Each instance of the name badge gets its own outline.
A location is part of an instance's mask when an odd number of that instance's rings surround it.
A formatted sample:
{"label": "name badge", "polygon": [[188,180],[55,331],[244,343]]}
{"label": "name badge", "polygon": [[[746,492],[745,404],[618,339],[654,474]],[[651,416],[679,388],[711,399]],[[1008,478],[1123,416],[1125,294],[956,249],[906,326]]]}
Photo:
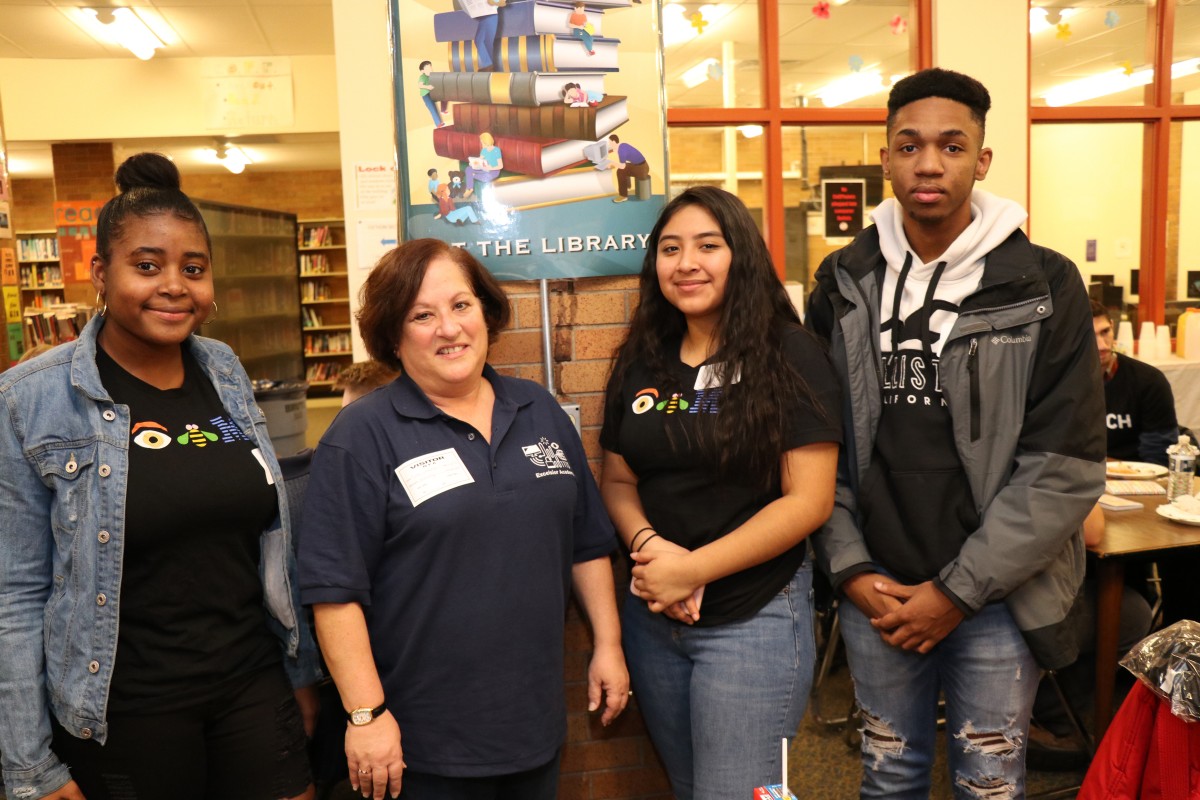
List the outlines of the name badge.
{"label": "name badge", "polygon": [[414,507],[435,496],[451,489],[475,482],[456,450],[450,448],[440,451],[434,452],[411,459],[394,470]]}
{"label": "name badge", "polygon": [[253,448],[252,453],[264,472],[267,484],[270,485],[274,485],[274,480],[265,458],[259,448]]}
{"label": "name badge", "polygon": [[[698,370],[697,375],[693,389],[697,391],[721,387],[721,382],[717,375],[715,365],[702,365]],[[740,367],[732,375],[730,381],[731,385],[740,382]]]}

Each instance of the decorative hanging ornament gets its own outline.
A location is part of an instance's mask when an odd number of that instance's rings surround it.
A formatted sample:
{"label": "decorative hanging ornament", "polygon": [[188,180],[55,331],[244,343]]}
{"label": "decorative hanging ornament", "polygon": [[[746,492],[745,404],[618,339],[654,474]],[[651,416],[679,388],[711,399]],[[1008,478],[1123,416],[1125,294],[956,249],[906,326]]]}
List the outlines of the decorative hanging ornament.
{"label": "decorative hanging ornament", "polygon": [[1110,10],[1105,14],[1104,23],[1107,28],[1112,29],[1116,27],[1120,20],[1118,12]]}
{"label": "decorative hanging ornament", "polygon": [[1122,72],[1127,76],[1133,75],[1134,69],[1132,62],[1128,60],[1124,60],[1126,61],[1121,62]]}
{"label": "decorative hanging ornament", "polygon": [[859,73],[864,64],[864,61],[860,55],[853,55],[849,57],[848,62],[849,67],[852,72]]}
{"label": "decorative hanging ornament", "polygon": [[719,81],[723,78],[723,70],[721,64],[714,59],[709,65],[707,71],[707,76],[710,80]]}
{"label": "decorative hanging ornament", "polygon": [[830,16],[830,2],[817,2],[812,8],[812,13],[817,17],[823,19],[828,19]]}
{"label": "decorative hanging ornament", "polygon": [[1056,38],[1064,41],[1070,38],[1072,34],[1069,23],[1061,23],[1057,25]]}
{"label": "decorative hanging ornament", "polygon": [[709,24],[707,20],[705,20],[701,12],[695,11],[689,18],[692,27],[700,34],[704,33],[704,28]]}
{"label": "decorative hanging ornament", "polygon": [[890,22],[890,25],[893,35],[901,35],[907,32],[908,28],[907,22],[901,15],[895,15]]}

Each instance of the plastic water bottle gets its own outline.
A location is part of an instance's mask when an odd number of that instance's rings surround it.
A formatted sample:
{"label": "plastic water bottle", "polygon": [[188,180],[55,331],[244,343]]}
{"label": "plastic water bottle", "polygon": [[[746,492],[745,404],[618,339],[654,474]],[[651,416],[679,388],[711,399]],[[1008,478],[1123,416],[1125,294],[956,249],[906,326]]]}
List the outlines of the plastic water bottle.
{"label": "plastic water bottle", "polygon": [[1168,472],[1167,495],[1168,501],[1173,501],[1179,497],[1191,494],[1193,477],[1195,470],[1198,449],[1191,444],[1190,438],[1186,435],[1179,435],[1177,443],[1167,448],[1168,460]]}

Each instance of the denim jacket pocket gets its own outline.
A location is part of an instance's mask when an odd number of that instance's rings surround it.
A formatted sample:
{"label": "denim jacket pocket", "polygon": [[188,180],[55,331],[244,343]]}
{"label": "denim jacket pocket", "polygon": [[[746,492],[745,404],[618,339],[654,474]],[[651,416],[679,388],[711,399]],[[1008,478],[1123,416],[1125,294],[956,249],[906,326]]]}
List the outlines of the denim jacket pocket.
{"label": "denim jacket pocket", "polygon": [[35,457],[43,481],[56,494],[56,501],[52,508],[51,522],[56,538],[63,534],[71,536],[78,530],[81,517],[88,508],[88,492],[91,484],[85,478],[92,475],[93,470],[110,470],[108,466],[95,467],[97,447],[96,441],[49,446],[37,453]]}

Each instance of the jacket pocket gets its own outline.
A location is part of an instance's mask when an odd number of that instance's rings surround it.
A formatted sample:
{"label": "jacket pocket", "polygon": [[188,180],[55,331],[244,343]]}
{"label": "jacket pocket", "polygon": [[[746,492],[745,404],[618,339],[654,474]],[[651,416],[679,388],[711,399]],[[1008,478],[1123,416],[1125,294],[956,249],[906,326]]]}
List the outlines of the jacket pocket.
{"label": "jacket pocket", "polygon": [[49,448],[38,454],[36,458],[43,482],[54,491],[55,497],[51,511],[51,522],[56,536],[63,534],[74,534],[79,528],[81,518],[90,506],[88,495],[95,473],[108,478],[109,466],[96,467],[97,445],[95,441]]}

